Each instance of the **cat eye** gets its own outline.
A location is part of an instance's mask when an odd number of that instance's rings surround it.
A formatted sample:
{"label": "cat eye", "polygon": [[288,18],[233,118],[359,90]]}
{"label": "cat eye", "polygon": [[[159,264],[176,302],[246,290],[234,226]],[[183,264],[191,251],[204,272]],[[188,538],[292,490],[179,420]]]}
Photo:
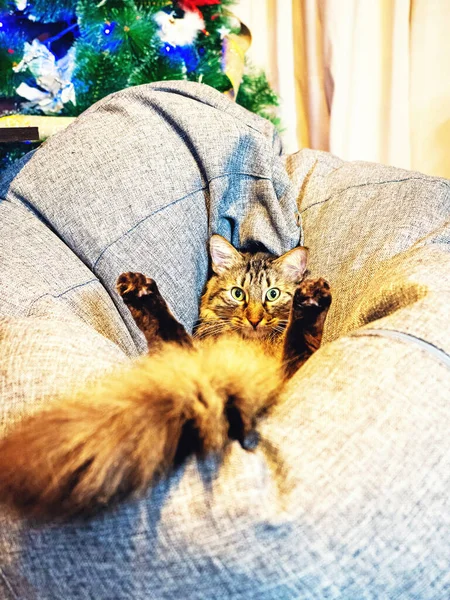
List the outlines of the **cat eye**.
{"label": "cat eye", "polygon": [[279,298],[281,293],[279,289],[277,288],[270,288],[266,293],[266,300],[270,302],[272,302],[278,299]]}
{"label": "cat eye", "polygon": [[241,288],[237,287],[233,287],[231,290],[231,294],[232,298],[239,302],[243,301],[245,297],[245,293],[244,292]]}

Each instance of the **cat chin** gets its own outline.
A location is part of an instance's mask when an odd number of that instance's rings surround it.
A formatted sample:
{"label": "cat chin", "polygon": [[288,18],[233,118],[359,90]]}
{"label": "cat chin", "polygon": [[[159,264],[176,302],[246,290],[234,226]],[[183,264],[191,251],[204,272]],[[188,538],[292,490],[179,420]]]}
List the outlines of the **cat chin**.
{"label": "cat chin", "polygon": [[248,327],[250,328],[243,328],[240,332],[242,336],[243,337],[247,339],[263,339],[268,337],[270,333],[270,330],[266,328],[259,328],[255,330],[255,329]]}

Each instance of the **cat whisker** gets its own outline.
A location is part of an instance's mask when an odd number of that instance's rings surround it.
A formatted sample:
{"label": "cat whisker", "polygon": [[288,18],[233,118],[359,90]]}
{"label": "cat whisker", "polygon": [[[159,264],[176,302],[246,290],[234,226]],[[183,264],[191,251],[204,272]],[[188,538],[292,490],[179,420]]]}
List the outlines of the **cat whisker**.
{"label": "cat whisker", "polygon": [[276,326],[272,327],[272,332],[277,333],[275,334],[280,334],[284,333],[286,328],[284,327],[279,326]]}
{"label": "cat whisker", "polygon": [[198,332],[194,335],[194,339],[201,339],[208,336],[212,336],[223,331],[223,328],[209,328]]}
{"label": "cat whisker", "polygon": [[198,329],[194,332],[193,337],[195,339],[201,339],[201,338],[223,332],[230,324],[224,321],[222,322],[213,321],[210,323],[206,323],[206,325],[202,324],[201,328]]}
{"label": "cat whisker", "polygon": [[223,321],[227,321],[228,319],[227,317],[217,316],[213,319],[202,319],[201,324],[215,323]]}
{"label": "cat whisker", "polygon": [[204,320],[195,327],[194,330],[195,331],[200,328],[202,328],[206,326],[217,325],[223,325],[227,323],[227,319],[223,318],[216,318],[218,319],[214,319]]}
{"label": "cat whisker", "polygon": [[224,327],[226,324],[226,322],[215,321],[213,322],[207,323],[203,323],[195,330],[197,331],[202,329],[209,328]]}

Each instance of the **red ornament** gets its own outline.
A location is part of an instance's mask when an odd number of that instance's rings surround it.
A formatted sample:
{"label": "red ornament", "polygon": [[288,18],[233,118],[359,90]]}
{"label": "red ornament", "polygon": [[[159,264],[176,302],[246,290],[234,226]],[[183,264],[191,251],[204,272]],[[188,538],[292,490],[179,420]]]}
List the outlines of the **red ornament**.
{"label": "red ornament", "polygon": [[7,52],[10,54],[14,54],[14,50],[12,48],[8,48]]}
{"label": "red ornament", "polygon": [[179,5],[182,10],[191,12],[195,12],[201,14],[199,7],[211,5],[219,5],[221,2],[221,0],[178,0],[177,4]]}

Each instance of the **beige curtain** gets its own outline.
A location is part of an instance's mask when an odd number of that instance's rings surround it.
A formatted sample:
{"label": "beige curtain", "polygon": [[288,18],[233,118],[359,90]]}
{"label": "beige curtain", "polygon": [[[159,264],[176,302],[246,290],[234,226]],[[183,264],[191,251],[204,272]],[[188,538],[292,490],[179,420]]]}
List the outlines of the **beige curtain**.
{"label": "beige curtain", "polygon": [[450,177],[450,0],[241,0],[235,11],[252,30],[253,42],[250,53],[252,61],[266,70],[270,80],[282,98],[281,116],[285,127],[284,139],[286,150],[291,152],[301,147],[329,150],[342,158],[352,160],[368,160],[421,171],[430,174]]}

